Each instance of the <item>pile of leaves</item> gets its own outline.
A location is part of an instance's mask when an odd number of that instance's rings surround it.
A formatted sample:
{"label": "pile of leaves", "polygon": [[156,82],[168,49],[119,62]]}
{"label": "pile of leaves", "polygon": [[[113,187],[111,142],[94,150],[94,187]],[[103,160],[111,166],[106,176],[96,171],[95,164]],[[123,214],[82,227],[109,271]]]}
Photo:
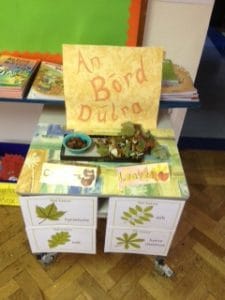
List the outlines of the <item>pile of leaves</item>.
{"label": "pile of leaves", "polygon": [[130,122],[127,122],[122,124],[121,134],[118,136],[112,136],[108,137],[100,138],[95,141],[97,148],[98,153],[103,157],[108,157],[112,159],[114,158],[137,159],[143,158],[144,154],[149,154],[154,147],[156,143],[155,139],[152,134],[148,131],[144,132],[139,124],[134,124]]}

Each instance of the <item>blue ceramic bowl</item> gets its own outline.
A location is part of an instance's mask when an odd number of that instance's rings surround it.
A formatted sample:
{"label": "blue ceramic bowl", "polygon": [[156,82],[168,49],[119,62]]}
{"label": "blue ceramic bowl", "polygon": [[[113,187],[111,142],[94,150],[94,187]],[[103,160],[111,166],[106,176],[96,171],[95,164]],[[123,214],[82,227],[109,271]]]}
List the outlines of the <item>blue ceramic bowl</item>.
{"label": "blue ceramic bowl", "polygon": [[[63,145],[65,148],[66,149],[72,153],[76,154],[80,154],[85,152],[86,151],[90,148],[92,144],[92,140],[91,137],[83,133],[78,133],[79,132],[75,133],[70,133],[65,136],[63,140]],[[78,139],[84,142],[85,146],[81,148],[75,148],[69,147],[68,143],[72,141],[74,139]]]}

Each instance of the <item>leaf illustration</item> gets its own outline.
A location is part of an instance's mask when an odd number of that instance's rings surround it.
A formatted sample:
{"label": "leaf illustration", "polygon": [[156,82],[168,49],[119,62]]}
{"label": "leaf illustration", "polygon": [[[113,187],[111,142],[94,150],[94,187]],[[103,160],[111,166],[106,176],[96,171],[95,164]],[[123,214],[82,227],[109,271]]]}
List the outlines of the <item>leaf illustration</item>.
{"label": "leaf illustration", "polygon": [[141,206],[137,205],[135,207],[138,212],[142,212],[143,210]]}
{"label": "leaf illustration", "polygon": [[135,219],[135,223],[139,224],[143,224],[144,222],[139,219]]}
{"label": "leaf illustration", "polygon": [[140,243],[144,241],[144,239],[141,239],[137,238],[138,234],[136,232],[129,235],[126,233],[124,233],[122,237],[117,237],[116,239],[118,240],[117,245],[123,245],[125,249],[134,248],[140,248]]}
{"label": "leaf illustration", "polygon": [[137,215],[137,210],[133,208],[130,207],[129,209],[129,213],[134,214],[132,215]]}
{"label": "leaf illustration", "polygon": [[63,232],[59,232],[51,236],[51,240],[50,238],[48,241],[49,248],[54,248],[60,245],[63,245],[70,241],[70,236],[68,232],[67,232],[61,231]]}
{"label": "leaf illustration", "polygon": [[147,206],[144,210],[144,212],[150,212],[148,211],[152,210],[153,206]]}
{"label": "leaf illustration", "polygon": [[124,212],[124,216],[128,218],[132,217],[132,215],[127,212]]}
{"label": "leaf illustration", "polygon": [[36,213],[38,218],[44,219],[38,224],[40,224],[46,220],[56,221],[57,220],[67,212],[63,211],[58,211],[57,206],[56,207],[55,203],[51,203],[53,204],[48,205],[45,207],[36,206]]}
{"label": "leaf illustration", "polygon": [[128,212],[124,211],[122,216],[120,218],[128,222],[132,225],[134,226],[138,224],[141,225],[145,223],[145,222],[149,222],[150,220],[153,216],[150,212],[152,210],[153,206],[148,206],[144,208],[138,205],[136,205],[135,208],[131,207],[129,207]]}

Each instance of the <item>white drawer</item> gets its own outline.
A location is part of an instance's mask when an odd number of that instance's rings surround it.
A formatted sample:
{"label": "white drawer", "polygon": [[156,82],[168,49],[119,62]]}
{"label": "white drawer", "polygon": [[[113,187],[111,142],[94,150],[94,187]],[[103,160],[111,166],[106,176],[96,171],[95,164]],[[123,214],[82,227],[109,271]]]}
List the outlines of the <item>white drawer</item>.
{"label": "white drawer", "polygon": [[92,254],[96,253],[96,229],[86,227],[80,228],[81,227],[60,226],[55,227],[27,227],[26,230],[30,245],[32,253],[51,252],[58,252],[81,253],[88,253]]}
{"label": "white drawer", "polygon": [[155,199],[133,198],[121,198],[113,197],[109,199],[109,204],[107,226],[121,227],[140,228],[162,229],[169,230],[175,230],[184,206],[185,201],[161,199]]}
{"label": "white drawer", "polygon": [[20,197],[21,208],[26,226],[41,226],[60,225],[83,226],[96,227],[97,217],[97,197],[81,197],[69,196],[34,196]]}
{"label": "white drawer", "polygon": [[105,244],[105,252],[133,253],[139,254],[154,255],[167,255],[174,233],[174,231],[161,231],[140,229],[116,228],[108,228],[106,235]]}

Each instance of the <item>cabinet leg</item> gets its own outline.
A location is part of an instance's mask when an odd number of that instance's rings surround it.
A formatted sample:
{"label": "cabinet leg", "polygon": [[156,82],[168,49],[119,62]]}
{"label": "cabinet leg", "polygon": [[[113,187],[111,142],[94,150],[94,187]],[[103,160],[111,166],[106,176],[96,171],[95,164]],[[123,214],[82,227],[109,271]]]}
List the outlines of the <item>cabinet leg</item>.
{"label": "cabinet leg", "polygon": [[165,258],[163,257],[156,257],[154,261],[154,265],[156,270],[159,274],[163,276],[170,277],[174,275],[174,273],[172,269],[165,263]]}
{"label": "cabinet leg", "polygon": [[37,260],[41,262],[44,265],[48,265],[52,263],[55,259],[57,255],[57,253],[38,253],[40,254],[36,254],[36,256]]}

